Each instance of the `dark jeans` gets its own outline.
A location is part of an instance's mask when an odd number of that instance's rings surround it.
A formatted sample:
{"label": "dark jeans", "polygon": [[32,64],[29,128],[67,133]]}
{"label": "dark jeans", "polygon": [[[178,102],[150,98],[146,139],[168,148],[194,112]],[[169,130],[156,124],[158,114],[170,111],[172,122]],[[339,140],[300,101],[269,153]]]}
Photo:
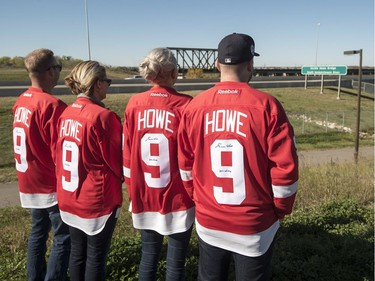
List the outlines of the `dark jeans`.
{"label": "dark jeans", "polygon": [[114,229],[117,221],[116,214],[116,209],[108,219],[104,228],[100,233],[91,236],[80,230],[73,227],[69,227],[71,238],[71,251],[69,267],[71,281],[97,281],[105,280],[105,270],[106,258],[109,251],[111,241]]}
{"label": "dark jeans", "polygon": [[[168,235],[168,242],[166,264],[166,281],[175,281],[184,280],[185,272],[185,259],[192,231],[192,227],[185,232]],[[157,268],[163,243],[164,236],[153,230],[141,230],[142,248],[142,255],[139,270],[139,281],[152,281],[156,279]]]}
{"label": "dark jeans", "polygon": [[271,261],[274,241],[271,245],[267,252],[261,256],[257,257],[250,257],[242,255],[212,246],[199,239],[199,262],[198,281],[225,281],[228,277],[229,267],[232,257],[234,261],[236,281],[266,281],[270,280],[271,274]]}
{"label": "dark jeans", "polygon": [[[31,209],[32,222],[32,226],[28,242],[27,271],[27,277],[29,281],[34,280],[67,280],[67,271],[69,262],[70,246],[69,228],[61,219],[59,210],[57,205],[43,209]],[[45,255],[47,250],[47,246],[46,244],[51,227],[54,235],[50,255],[48,259],[48,263],[46,263]]]}

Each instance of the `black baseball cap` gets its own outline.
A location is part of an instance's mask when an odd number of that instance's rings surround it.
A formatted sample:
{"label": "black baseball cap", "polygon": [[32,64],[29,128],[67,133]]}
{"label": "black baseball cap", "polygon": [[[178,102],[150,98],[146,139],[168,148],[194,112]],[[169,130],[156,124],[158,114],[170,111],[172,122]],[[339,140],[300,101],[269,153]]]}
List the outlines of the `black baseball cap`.
{"label": "black baseball cap", "polygon": [[244,34],[236,33],[228,35],[221,40],[218,46],[218,59],[219,63],[223,64],[232,65],[239,64],[243,62],[248,61],[255,56],[259,56],[259,54],[255,52],[255,44],[253,38],[248,35]]}

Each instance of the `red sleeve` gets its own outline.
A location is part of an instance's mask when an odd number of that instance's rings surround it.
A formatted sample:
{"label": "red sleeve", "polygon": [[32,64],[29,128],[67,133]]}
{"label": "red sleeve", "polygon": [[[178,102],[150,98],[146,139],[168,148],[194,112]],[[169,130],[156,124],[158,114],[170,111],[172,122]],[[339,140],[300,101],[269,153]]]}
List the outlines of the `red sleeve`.
{"label": "red sleeve", "polygon": [[268,138],[268,156],[270,163],[270,173],[274,198],[274,205],[277,216],[281,219],[287,214],[291,214],[297,190],[298,182],[298,160],[296,147],[295,145],[293,128],[290,124],[284,111],[281,107],[278,110],[278,114],[273,115],[271,123],[271,131]]}
{"label": "red sleeve", "polygon": [[40,132],[44,139],[45,143],[49,145],[51,151],[51,155],[54,163],[56,164],[56,146],[58,135],[58,121],[61,115],[67,106],[65,103],[58,99],[57,103],[53,103],[48,106],[49,108],[45,111],[43,116],[40,117],[44,119],[41,124],[45,124],[43,130]]}
{"label": "red sleeve", "polygon": [[100,137],[99,144],[102,151],[102,154],[105,162],[112,171],[119,179],[123,180],[122,171],[122,132],[121,119],[114,112],[108,111],[101,119],[103,132],[98,136]]}
{"label": "red sleeve", "polygon": [[128,189],[130,185],[130,177],[131,149],[131,137],[129,128],[129,124],[132,124],[132,120],[130,120],[130,117],[128,113],[129,108],[127,108],[124,115],[123,136],[123,173],[126,185],[127,185]]}
{"label": "red sleeve", "polygon": [[186,112],[182,116],[181,121],[179,127],[177,139],[178,141],[178,161],[180,172],[181,178],[184,186],[191,199],[193,199],[193,185],[192,170],[194,159],[194,155],[191,143],[189,141],[189,136],[188,129],[190,118],[188,118]]}

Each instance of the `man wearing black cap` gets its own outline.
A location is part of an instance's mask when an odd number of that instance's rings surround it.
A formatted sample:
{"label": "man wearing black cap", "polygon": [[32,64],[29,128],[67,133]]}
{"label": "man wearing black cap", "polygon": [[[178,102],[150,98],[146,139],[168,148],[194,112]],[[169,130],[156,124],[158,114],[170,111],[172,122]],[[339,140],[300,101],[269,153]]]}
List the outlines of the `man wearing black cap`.
{"label": "man wearing black cap", "polygon": [[291,213],[297,189],[298,177],[298,162],[293,129],[280,103],[271,95],[251,88],[248,83],[253,75],[253,58],[257,55],[254,41],[249,35],[234,33],[223,38],[219,44],[217,67],[221,74],[221,81],[192,100],[185,110],[181,120],[178,137],[179,149],[178,153],[180,172],[186,189],[196,205],[196,228],[199,238],[199,267],[198,280],[227,280],[229,265],[232,257],[235,264],[236,280],[269,280],[271,275],[271,260],[274,237],[284,216]]}

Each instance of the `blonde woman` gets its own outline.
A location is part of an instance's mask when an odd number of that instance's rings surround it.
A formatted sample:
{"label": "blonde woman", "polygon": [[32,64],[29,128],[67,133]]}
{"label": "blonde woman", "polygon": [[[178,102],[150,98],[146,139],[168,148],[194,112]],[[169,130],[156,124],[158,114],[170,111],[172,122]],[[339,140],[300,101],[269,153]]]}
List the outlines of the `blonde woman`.
{"label": "blonde woman", "polygon": [[156,280],[157,267],[163,242],[164,235],[168,236],[167,265],[166,280],[176,281],[184,279],[184,268],[186,253],[189,244],[194,217],[194,205],[183,187],[177,164],[177,131],[182,112],[190,101],[191,97],[177,92],[173,87],[177,78],[177,65],[175,57],[169,49],[158,48],[151,51],[140,66],[140,74],[154,85],[150,90],[133,96],[129,101],[125,110],[124,133],[124,146],[123,155],[125,180],[131,202],[131,209],[134,228],[141,230],[142,246],[142,255],[139,270],[139,281]]}
{"label": "blonde woman", "polygon": [[122,162],[121,153],[122,129],[120,117],[106,108],[102,102],[112,81],[107,78],[105,68],[95,61],[86,61],[78,64],[65,79],[65,83],[77,97],[76,101],[65,110],[59,121],[59,133],[57,145],[57,181],[58,199],[62,220],[69,225],[70,231],[72,248],[69,267],[71,280],[105,280],[105,263],[117,217],[119,209],[122,203]]}

